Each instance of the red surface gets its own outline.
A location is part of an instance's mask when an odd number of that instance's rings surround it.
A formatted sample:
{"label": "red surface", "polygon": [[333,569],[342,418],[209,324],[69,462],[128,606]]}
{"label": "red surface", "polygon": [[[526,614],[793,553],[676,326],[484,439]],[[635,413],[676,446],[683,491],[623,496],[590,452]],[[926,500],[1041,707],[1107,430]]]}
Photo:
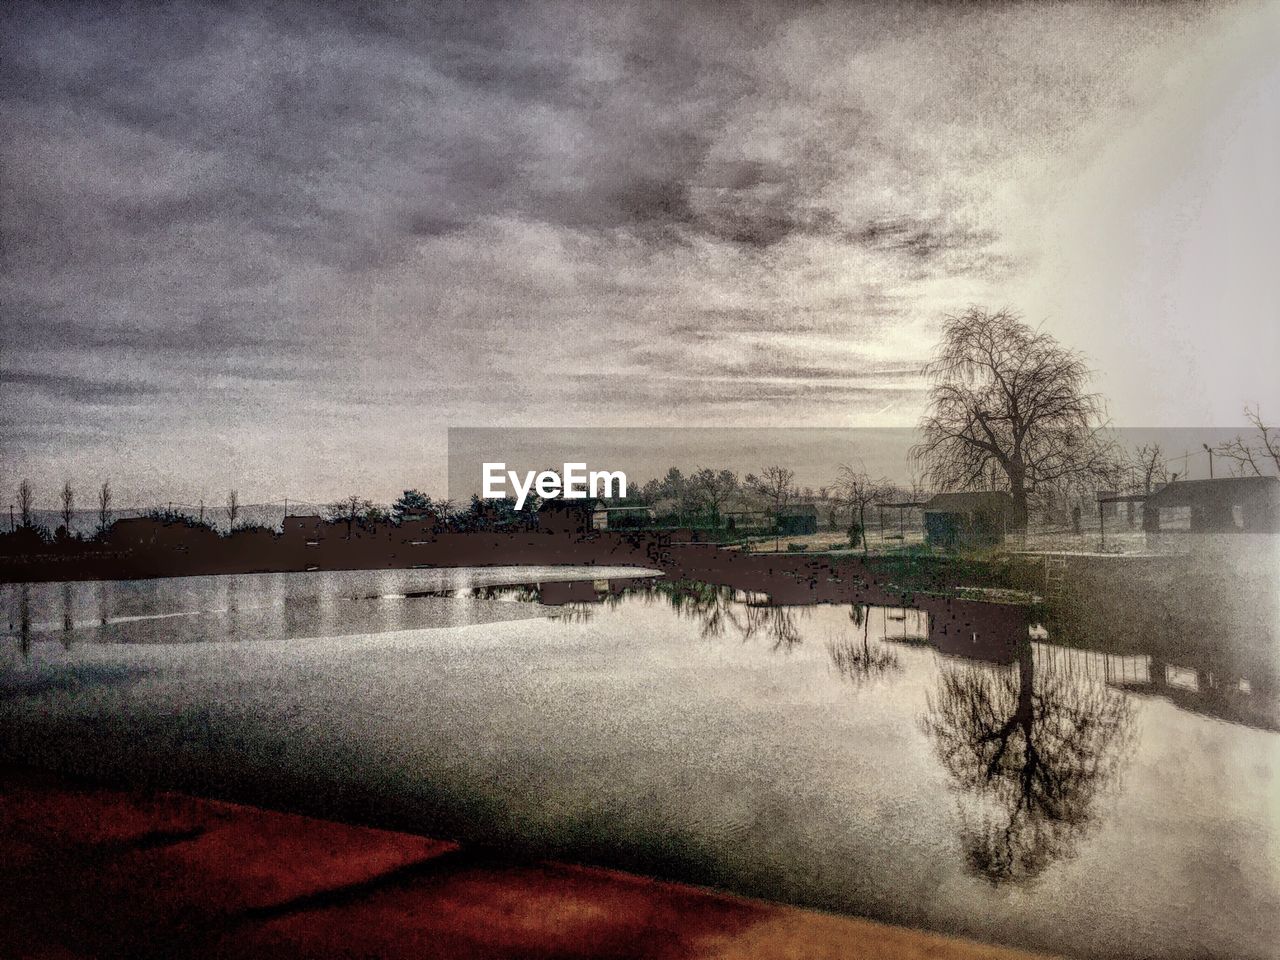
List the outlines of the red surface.
{"label": "red surface", "polygon": [[89,957],[348,958],[828,957],[943,958],[1023,955],[942,937],[743,899],[611,871],[549,863],[517,863],[469,851],[452,843],[175,795],[69,787],[46,776],[0,771],[0,956],[60,960]]}

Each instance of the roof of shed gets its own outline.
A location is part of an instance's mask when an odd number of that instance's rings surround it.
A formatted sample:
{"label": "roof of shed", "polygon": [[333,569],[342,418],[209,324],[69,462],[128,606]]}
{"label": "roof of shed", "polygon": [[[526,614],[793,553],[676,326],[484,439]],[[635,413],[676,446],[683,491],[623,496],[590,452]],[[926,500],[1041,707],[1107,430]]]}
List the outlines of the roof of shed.
{"label": "roof of shed", "polygon": [[1013,501],[1009,494],[998,491],[941,493],[934,496],[925,503],[923,508],[925,512],[946,513],[1001,513],[1012,509]]}

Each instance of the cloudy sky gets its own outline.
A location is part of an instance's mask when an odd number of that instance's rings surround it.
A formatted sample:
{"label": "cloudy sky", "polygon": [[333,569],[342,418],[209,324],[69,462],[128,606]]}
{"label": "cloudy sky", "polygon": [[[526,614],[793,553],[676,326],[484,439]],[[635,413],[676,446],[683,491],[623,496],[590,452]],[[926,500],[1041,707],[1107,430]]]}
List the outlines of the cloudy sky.
{"label": "cloudy sky", "polygon": [[1142,426],[1233,425],[1246,401],[1280,413],[1276,222],[1280,222],[1280,4],[1010,5],[398,3],[327,8],[309,3],[14,4],[0,14],[0,483],[30,475],[51,503],[64,476],[86,490],[109,475],[121,500],[218,498],[232,484],[249,500],[330,498],[352,488],[384,500],[406,485],[441,486],[447,425],[906,425],[920,416],[924,385],[918,374],[944,315],[973,303],[1014,307],[1090,357],[1117,423]]}

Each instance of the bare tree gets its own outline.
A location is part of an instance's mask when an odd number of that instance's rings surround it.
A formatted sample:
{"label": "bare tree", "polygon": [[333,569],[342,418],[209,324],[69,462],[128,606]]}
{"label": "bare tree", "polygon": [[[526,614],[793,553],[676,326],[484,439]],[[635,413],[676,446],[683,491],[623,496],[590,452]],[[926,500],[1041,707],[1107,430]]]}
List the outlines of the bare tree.
{"label": "bare tree", "polygon": [[918,503],[924,501],[927,489],[924,477],[919,470],[912,468],[909,473],[908,480],[903,490],[910,502]]}
{"label": "bare tree", "polygon": [[1062,347],[1051,335],[1034,330],[1006,309],[993,314],[975,306],[960,315],[945,318],[943,340],[924,373],[932,380],[928,411],[919,424],[923,438],[911,453],[925,468],[925,478],[943,491],[986,483],[993,468],[1006,480],[1015,505],[1016,523],[1026,523],[1028,496],[1042,486],[1069,478],[1088,476],[1111,465],[1111,452],[1101,435],[1102,403],[1098,395],[1086,391],[1091,373],[1081,356]]}
{"label": "bare tree", "polygon": [[[779,465],[765,467],[760,475],[748,474],[745,479],[746,486],[770,503],[775,520],[775,527],[783,509],[795,495],[794,481],[795,477],[794,471]],[[780,535],[775,544],[776,548],[780,542]]]}
{"label": "bare tree", "polygon": [[[848,463],[840,467],[838,476],[834,483],[837,501],[849,509],[851,520],[856,517],[858,526],[858,536],[866,554],[868,548],[866,537],[866,506],[884,499],[890,488],[886,482],[872,480],[864,470],[856,469]],[[857,542],[851,542],[851,546],[857,546]]]}
{"label": "bare tree", "polygon": [[446,498],[434,500],[433,506],[434,512],[442,527],[447,527],[453,518],[457,510],[457,506],[454,500]]}
{"label": "bare tree", "polygon": [[1248,441],[1239,435],[1217,447],[1214,452],[1235,462],[1237,474],[1259,476],[1280,474],[1280,430],[1267,424],[1262,417],[1259,404],[1252,409],[1246,406],[1244,410],[1245,417],[1256,430],[1256,436]]}
{"label": "bare tree", "polygon": [[60,494],[62,524],[67,536],[71,536],[72,528],[72,522],[74,515],[74,492],[70,480],[66,480]]}
{"label": "bare tree", "polygon": [[726,469],[718,471],[708,468],[701,468],[687,481],[694,495],[701,506],[715,518],[719,518],[721,507],[739,488],[738,477],[734,472]]}
{"label": "bare tree", "polygon": [[23,479],[18,486],[17,494],[22,528],[31,528],[33,521],[34,488],[28,479]]}
{"label": "bare tree", "polygon": [[[369,500],[353,494],[343,499],[330,504],[325,508],[326,518],[331,522],[345,522],[347,526],[347,538],[351,538],[355,524],[364,519],[375,509],[375,505]],[[432,503],[431,508],[438,513],[439,509],[439,503]]]}
{"label": "bare tree", "polygon": [[241,509],[237,491],[233,489],[227,493],[225,512],[228,518],[228,527],[229,531],[234,531]]}
{"label": "bare tree", "polygon": [[104,480],[98,492],[98,506],[99,528],[100,533],[105,533],[110,519],[110,508],[112,500],[112,493],[109,481]]}
{"label": "bare tree", "polygon": [[1130,460],[1130,464],[1136,475],[1138,483],[1142,488],[1143,493],[1151,493],[1154,485],[1167,483],[1168,474],[1162,450],[1158,443],[1140,445],[1134,452]]}
{"label": "bare tree", "polygon": [[789,503],[795,494],[794,480],[795,476],[794,471],[779,465],[765,467],[760,475],[748,474],[745,479],[746,485],[754,492],[768,501],[776,514]]}

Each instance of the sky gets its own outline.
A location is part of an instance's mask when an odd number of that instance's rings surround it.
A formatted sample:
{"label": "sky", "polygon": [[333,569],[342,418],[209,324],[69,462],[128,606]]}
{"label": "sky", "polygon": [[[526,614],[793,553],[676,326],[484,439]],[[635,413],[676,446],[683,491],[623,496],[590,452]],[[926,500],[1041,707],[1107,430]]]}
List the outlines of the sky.
{"label": "sky", "polygon": [[29,476],[50,506],[65,477],[85,492],[110,477],[120,504],[217,499],[234,486],[244,501],[327,500],[351,491],[385,501],[407,486],[443,489],[448,426],[906,427],[922,414],[926,384],[920,372],[946,315],[975,304],[1013,308],[1089,358],[1117,425],[1234,427],[1246,402],[1280,414],[1280,295],[1275,228],[1280,217],[1280,4],[974,4],[464,3],[29,4],[17,0],[0,14],[0,485]]}

